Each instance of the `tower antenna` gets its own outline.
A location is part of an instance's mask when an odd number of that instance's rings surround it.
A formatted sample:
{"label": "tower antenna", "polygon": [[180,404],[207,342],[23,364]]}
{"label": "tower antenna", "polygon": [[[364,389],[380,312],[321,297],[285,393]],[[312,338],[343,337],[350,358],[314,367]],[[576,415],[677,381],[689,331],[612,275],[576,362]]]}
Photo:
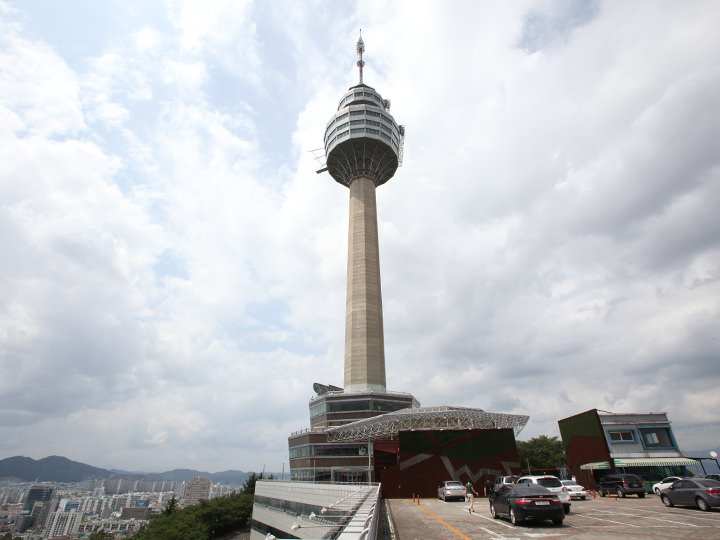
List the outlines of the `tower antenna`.
{"label": "tower antenna", "polygon": [[356,45],[356,50],[359,57],[357,64],[359,68],[359,84],[362,85],[363,83],[363,68],[365,64],[362,58],[363,52],[364,54],[365,48],[364,43],[362,39],[361,30],[360,31],[360,36],[358,41]]}

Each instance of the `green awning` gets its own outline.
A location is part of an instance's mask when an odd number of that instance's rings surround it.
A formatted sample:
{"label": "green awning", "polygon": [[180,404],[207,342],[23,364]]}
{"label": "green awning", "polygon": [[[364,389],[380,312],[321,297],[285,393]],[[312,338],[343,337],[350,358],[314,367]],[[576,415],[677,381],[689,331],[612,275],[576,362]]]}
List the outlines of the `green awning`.
{"label": "green awning", "polygon": [[580,467],[581,470],[591,470],[606,469],[610,469],[610,463],[607,461],[600,462],[594,462],[583,464]]}
{"label": "green awning", "polygon": [[616,458],[614,461],[616,467],[638,467],[661,466],[694,466],[699,465],[699,461],[687,458]]}

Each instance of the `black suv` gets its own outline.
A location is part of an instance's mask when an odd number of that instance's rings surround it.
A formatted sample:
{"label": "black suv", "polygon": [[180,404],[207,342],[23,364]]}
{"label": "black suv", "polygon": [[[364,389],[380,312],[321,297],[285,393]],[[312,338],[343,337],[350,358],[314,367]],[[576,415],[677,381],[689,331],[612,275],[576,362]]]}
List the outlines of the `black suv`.
{"label": "black suv", "polygon": [[631,494],[636,494],[640,498],[645,497],[646,489],[641,478],[632,474],[612,474],[604,477],[597,486],[598,493],[603,497],[608,494],[615,493],[620,497],[625,497]]}

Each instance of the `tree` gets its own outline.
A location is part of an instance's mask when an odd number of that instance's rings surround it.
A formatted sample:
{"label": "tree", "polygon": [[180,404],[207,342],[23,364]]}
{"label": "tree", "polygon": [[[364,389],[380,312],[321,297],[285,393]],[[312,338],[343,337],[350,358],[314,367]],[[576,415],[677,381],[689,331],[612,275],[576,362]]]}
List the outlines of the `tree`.
{"label": "tree", "polygon": [[162,512],[163,514],[168,516],[172,514],[177,508],[177,500],[174,494],[173,494],[171,498],[168,502],[165,508]]}
{"label": "tree", "polygon": [[208,540],[211,536],[220,537],[238,531],[247,530],[250,524],[252,512],[253,496],[248,494],[240,493],[233,493],[227,496],[202,501],[198,504],[181,509],[177,508],[169,514],[164,512],[150,521],[146,528],[138,532],[133,538],[137,540]]}
{"label": "tree", "polygon": [[[241,490],[242,493],[247,494],[254,495],[256,482],[265,478],[263,472],[258,475],[253,472],[248,478],[245,482]],[[272,480],[276,478],[273,474],[269,474],[268,480]]]}
{"label": "tree", "polygon": [[112,534],[108,533],[103,530],[99,530],[99,531],[93,533],[89,536],[89,540],[111,540],[115,537]]}
{"label": "tree", "polygon": [[517,441],[518,452],[521,468],[533,470],[542,469],[556,469],[566,467],[566,459],[562,442],[556,436],[550,437],[542,435],[526,441]]}

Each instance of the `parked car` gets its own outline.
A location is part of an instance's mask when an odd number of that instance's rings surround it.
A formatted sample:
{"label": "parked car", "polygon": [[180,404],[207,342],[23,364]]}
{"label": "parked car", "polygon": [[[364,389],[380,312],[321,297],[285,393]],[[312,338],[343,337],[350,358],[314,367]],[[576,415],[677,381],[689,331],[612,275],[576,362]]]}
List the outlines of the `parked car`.
{"label": "parked car", "polygon": [[494,481],[496,488],[498,488],[502,485],[507,484],[512,484],[516,482],[520,477],[516,475],[511,475],[509,476],[497,476]]}
{"label": "parked car", "polygon": [[584,487],[578,484],[572,480],[562,480],[561,482],[568,490],[571,499],[576,499],[585,500],[588,495],[588,493]]}
{"label": "parked car", "polygon": [[632,474],[611,474],[604,477],[597,486],[597,490],[602,497],[614,492],[620,497],[625,497],[634,494],[641,498],[645,497],[646,492],[644,484],[641,478]]}
{"label": "parked car", "polygon": [[458,499],[465,500],[466,494],[466,489],[464,485],[458,481],[444,481],[438,488],[438,498],[444,501],[451,499]]}
{"label": "parked car", "polygon": [[568,490],[557,477],[548,475],[543,476],[523,476],[517,480],[516,484],[534,484],[539,485],[549,490],[554,494],[558,496],[563,506],[563,508],[566,514],[570,512],[571,504],[571,498]]}
{"label": "parked car", "polygon": [[707,474],[703,476],[703,478],[712,479],[720,481],[720,474]]}
{"label": "parked car", "polygon": [[497,519],[501,516],[507,517],[514,526],[520,522],[529,519],[538,520],[551,520],[553,524],[559,526],[563,524],[564,514],[562,503],[556,494],[538,484],[503,484],[497,492],[490,504],[490,511],[493,518]]}
{"label": "parked car", "polygon": [[712,507],[716,507],[720,506],[720,481],[706,478],[700,478],[694,479],[686,478],[677,481],[665,489],[661,491],[660,496],[661,500],[665,506],[671,507],[675,505],[686,506],[697,506],[700,510],[709,511]]}
{"label": "parked car", "polygon": [[683,478],[676,476],[671,476],[665,478],[659,482],[652,485],[652,492],[659,496],[661,490],[671,486],[675,482]]}

